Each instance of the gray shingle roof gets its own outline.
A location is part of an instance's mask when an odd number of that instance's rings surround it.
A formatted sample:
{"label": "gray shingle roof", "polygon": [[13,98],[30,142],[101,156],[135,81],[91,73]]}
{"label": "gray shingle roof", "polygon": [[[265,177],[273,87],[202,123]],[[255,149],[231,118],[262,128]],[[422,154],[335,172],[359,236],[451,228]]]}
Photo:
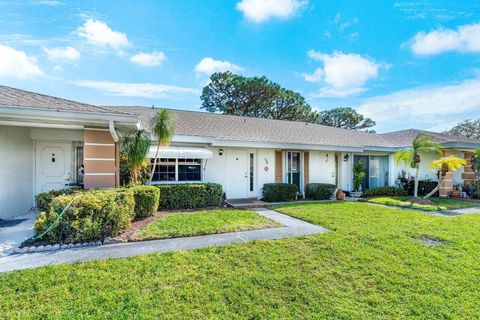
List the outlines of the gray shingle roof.
{"label": "gray shingle roof", "polygon": [[28,108],[32,108],[56,110],[75,112],[87,112],[102,113],[123,114],[127,114],[126,112],[118,109],[114,109],[106,107],[101,107],[69,100],[46,95],[23,90],[0,85],[0,105]]}
{"label": "gray shingle roof", "polygon": [[447,134],[415,129],[408,129],[406,130],[398,131],[381,134],[394,144],[400,147],[406,146],[410,146],[413,140],[418,134],[422,134],[430,136],[434,138],[438,142],[443,144],[452,142],[480,144],[480,140],[464,137],[452,136]]}
{"label": "gray shingle roof", "polygon": [[[396,147],[381,135],[308,123],[300,122],[277,120],[225,115],[204,112],[172,110],[176,123],[176,134],[181,135],[207,137],[220,140],[296,144],[351,147],[373,146],[386,147]],[[138,114],[144,127],[148,130],[151,120],[159,109],[140,107],[117,107],[127,112]]]}

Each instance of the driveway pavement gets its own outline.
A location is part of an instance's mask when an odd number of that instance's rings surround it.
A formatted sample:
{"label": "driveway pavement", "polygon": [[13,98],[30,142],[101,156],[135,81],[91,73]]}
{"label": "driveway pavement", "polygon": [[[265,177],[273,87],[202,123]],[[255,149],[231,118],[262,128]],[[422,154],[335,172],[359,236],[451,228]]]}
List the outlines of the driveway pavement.
{"label": "driveway pavement", "polygon": [[29,211],[11,219],[25,219],[25,220],[17,224],[8,227],[0,228],[0,257],[8,255],[24,241],[33,236],[34,232],[33,229],[33,225],[38,213],[34,211]]}
{"label": "driveway pavement", "polygon": [[165,252],[181,250],[187,250],[205,247],[217,246],[236,243],[242,243],[254,240],[269,240],[310,235],[327,232],[328,229],[264,208],[254,208],[261,215],[284,225],[284,227],[228,233],[189,237],[115,244],[80,248],[66,249],[50,252],[45,252],[18,254],[0,257],[0,272],[6,272],[23,269],[34,268],[43,266],[111,258],[121,258],[157,252]]}

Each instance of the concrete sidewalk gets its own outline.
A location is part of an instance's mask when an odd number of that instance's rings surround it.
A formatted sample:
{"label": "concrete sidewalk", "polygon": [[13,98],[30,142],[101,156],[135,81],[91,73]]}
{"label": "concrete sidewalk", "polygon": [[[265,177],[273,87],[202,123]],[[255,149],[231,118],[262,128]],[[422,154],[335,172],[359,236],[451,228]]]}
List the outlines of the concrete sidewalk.
{"label": "concrete sidewalk", "polygon": [[22,214],[11,219],[25,219],[25,220],[16,225],[4,228],[0,228],[0,257],[8,255],[14,250],[12,249],[18,248],[20,244],[34,235],[33,225],[38,215],[36,211],[29,211]]}
{"label": "concrete sidewalk", "polygon": [[150,253],[193,249],[237,243],[241,243],[254,240],[269,240],[310,235],[327,232],[328,229],[282,214],[272,210],[261,208],[255,208],[254,211],[267,218],[280,223],[285,227],[208,235],[180,238],[124,243],[82,248],[67,249],[50,252],[29,253],[12,255],[0,257],[0,272],[7,272],[16,270],[34,268],[43,266],[111,258],[121,258]]}

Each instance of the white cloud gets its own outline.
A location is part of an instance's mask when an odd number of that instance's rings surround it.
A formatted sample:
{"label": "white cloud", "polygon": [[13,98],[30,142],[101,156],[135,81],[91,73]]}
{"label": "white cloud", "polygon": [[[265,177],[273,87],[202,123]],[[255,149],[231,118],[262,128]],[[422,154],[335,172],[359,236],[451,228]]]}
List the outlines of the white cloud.
{"label": "white cloud", "polygon": [[465,25],[459,27],[455,30],[442,28],[426,33],[424,31],[417,33],[411,41],[411,48],[414,53],[418,55],[434,55],[449,51],[472,52],[480,52],[480,23],[475,24]]}
{"label": "white cloud", "polygon": [[27,55],[25,51],[21,51],[4,45],[0,45],[0,77],[11,77],[19,79],[24,79],[42,75],[43,73],[41,69],[38,66],[35,59]]}
{"label": "white cloud", "polygon": [[85,87],[101,91],[115,96],[130,97],[157,98],[174,97],[180,95],[200,94],[196,89],[160,84],[144,83],[126,83],[103,81],[76,81],[74,84],[81,87]]}
{"label": "white cloud", "polygon": [[130,59],[131,62],[144,66],[152,67],[161,65],[162,62],[166,59],[166,55],[162,52],[158,52],[146,53],[141,52],[132,56]]}
{"label": "white cloud", "polygon": [[242,0],[235,5],[237,10],[242,12],[247,19],[256,23],[261,23],[266,21],[271,18],[288,18],[296,14],[297,11],[307,5],[308,1],[292,0]]}
{"label": "white cloud", "polygon": [[409,89],[367,99],[357,109],[359,112],[378,121],[414,119],[436,116],[439,119],[445,119],[446,116],[463,113],[480,109],[480,79],[473,79],[454,84],[431,87],[425,87]]}
{"label": "white cloud", "polygon": [[107,24],[99,20],[87,19],[83,25],[77,28],[77,34],[81,37],[85,38],[89,43],[103,47],[109,47],[115,50],[119,50],[124,47],[128,47],[130,44],[127,35],[123,33],[117,31],[113,31]]}
{"label": "white cloud", "polygon": [[80,59],[80,54],[77,49],[69,46],[68,47],[64,47],[52,48],[50,49],[45,47],[42,49],[46,52],[50,59],[67,60],[76,60]]}
{"label": "white cloud", "polygon": [[240,72],[244,71],[244,68],[228,61],[224,61],[216,60],[210,57],[205,57],[196,65],[194,69],[195,73],[199,74],[203,73],[209,75],[210,75],[216,72],[223,72],[227,71],[236,72]]}
{"label": "white cloud", "polygon": [[378,71],[380,65],[358,54],[335,52],[331,55],[325,54],[312,50],[310,50],[307,55],[312,59],[319,61],[323,63],[323,67],[317,68],[313,74],[302,74],[305,80],[311,82],[323,82],[326,86],[315,96],[336,97],[342,97],[360,93],[366,90],[363,87],[366,82],[371,79],[375,79],[378,75]]}

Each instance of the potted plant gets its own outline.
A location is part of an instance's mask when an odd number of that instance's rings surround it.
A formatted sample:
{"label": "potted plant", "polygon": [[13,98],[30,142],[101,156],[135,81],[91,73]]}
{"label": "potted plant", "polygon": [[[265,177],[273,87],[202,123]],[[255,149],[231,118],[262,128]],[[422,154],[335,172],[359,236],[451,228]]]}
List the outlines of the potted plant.
{"label": "potted plant", "polygon": [[361,187],[362,189],[362,183],[365,176],[364,166],[362,162],[359,162],[354,165],[353,170],[353,176],[354,174],[353,181],[353,192],[349,192],[352,197],[358,198],[362,196],[362,192]]}

